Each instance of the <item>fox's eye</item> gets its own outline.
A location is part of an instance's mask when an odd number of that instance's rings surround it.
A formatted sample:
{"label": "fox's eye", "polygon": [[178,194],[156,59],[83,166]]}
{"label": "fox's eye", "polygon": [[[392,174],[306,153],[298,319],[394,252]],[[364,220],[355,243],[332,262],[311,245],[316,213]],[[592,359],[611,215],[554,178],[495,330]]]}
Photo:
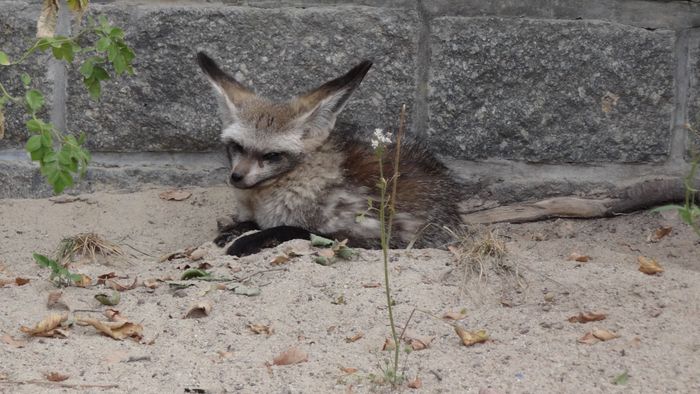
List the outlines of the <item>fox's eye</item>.
{"label": "fox's eye", "polygon": [[282,153],[278,152],[271,152],[264,155],[263,156],[263,160],[272,162],[279,161],[282,157]]}

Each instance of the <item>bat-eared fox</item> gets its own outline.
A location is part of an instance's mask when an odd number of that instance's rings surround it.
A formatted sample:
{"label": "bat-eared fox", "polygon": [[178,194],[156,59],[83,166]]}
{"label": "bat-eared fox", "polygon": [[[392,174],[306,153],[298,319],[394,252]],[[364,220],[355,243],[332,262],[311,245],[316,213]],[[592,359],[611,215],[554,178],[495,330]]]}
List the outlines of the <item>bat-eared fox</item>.
{"label": "bat-eared fox", "polygon": [[[201,52],[197,56],[198,63],[213,86],[219,103],[223,126],[221,140],[225,146],[230,164],[229,183],[233,186],[237,210],[229,223],[219,226],[220,235],[214,240],[220,247],[245,231],[256,229],[262,230],[239,238],[226,250],[229,255],[246,255],[291,239],[307,238],[312,233],[340,240],[348,239],[350,247],[379,248],[379,222],[376,209],[367,209],[372,202],[377,208],[379,199],[379,160],[370,144],[355,137],[344,130],[333,130],[337,117],[372,65],[371,61],[363,61],[341,76],[287,101],[277,102],[259,96],[224,71],[207,55]],[[446,228],[456,230],[461,223],[457,205],[460,198],[459,187],[446,168],[417,142],[402,143],[392,242],[392,247],[404,247],[413,242],[416,247],[441,247],[452,238]],[[394,146],[389,146],[383,157],[384,174],[393,175]]]}

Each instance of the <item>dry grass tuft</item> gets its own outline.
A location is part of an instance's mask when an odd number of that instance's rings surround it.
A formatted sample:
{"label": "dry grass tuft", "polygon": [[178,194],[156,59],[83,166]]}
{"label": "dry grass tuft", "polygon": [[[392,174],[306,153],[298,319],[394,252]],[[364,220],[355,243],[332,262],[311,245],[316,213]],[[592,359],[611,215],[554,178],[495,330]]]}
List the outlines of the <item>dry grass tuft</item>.
{"label": "dry grass tuft", "polygon": [[[470,288],[477,288],[493,279],[497,279],[503,284],[502,294],[514,292],[518,292],[528,286],[520,272],[517,265],[508,259],[508,251],[502,236],[495,229],[476,227],[464,231],[461,235],[454,234],[457,241],[448,247],[455,257],[457,269],[462,273],[460,288],[462,295]],[[469,282],[477,286],[468,286]]]}
{"label": "dry grass tuft", "polygon": [[74,260],[76,256],[80,256],[84,260],[95,261],[98,256],[102,257],[113,256],[125,256],[120,246],[105,239],[95,233],[81,233],[74,236],[65,238],[59,243],[57,253],[57,261],[64,266]]}

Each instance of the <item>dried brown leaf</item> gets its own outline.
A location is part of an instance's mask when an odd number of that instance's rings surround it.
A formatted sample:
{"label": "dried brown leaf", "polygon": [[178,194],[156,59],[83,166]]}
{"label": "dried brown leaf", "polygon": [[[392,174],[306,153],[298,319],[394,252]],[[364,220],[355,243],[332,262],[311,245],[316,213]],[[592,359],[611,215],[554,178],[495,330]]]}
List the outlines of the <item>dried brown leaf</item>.
{"label": "dried brown leaf", "polygon": [[66,380],[71,376],[67,375],[64,375],[57,372],[50,372],[45,376],[48,381],[55,382],[61,382]]}
{"label": "dried brown leaf", "polygon": [[261,334],[272,335],[273,331],[273,330],[269,325],[259,324],[249,323],[248,326],[249,329],[256,334]]}
{"label": "dried brown leaf", "polygon": [[358,372],[358,370],[357,368],[349,367],[341,367],[340,370],[345,373],[348,374],[352,374]]}
{"label": "dried brown leaf", "polygon": [[2,342],[12,347],[16,348],[20,348],[24,347],[27,343],[26,341],[16,339],[8,334],[4,334],[0,339]]}
{"label": "dried brown leaf", "polygon": [[422,382],[420,378],[418,377],[416,377],[416,378],[408,382],[408,387],[414,389],[418,389],[422,387]]}
{"label": "dried brown leaf", "polygon": [[363,283],[362,286],[365,288],[377,288],[381,286],[382,284],[379,282],[371,282],[367,283]]}
{"label": "dried brown leaf", "polygon": [[41,13],[37,22],[37,29],[36,38],[49,38],[54,36],[57,22],[59,6],[58,0],[44,0]]}
{"label": "dried brown leaf", "polygon": [[411,347],[413,351],[423,350],[429,347],[435,337],[424,336],[422,337],[414,337],[409,339],[408,342]]}
{"label": "dried brown leaf", "polygon": [[88,318],[79,318],[75,320],[79,323],[90,325],[92,326],[102,333],[116,340],[122,340],[130,337],[140,341],[142,337],[143,328],[142,325],[127,321],[120,321],[110,322],[100,321],[96,319]]}
{"label": "dried brown leaf", "polygon": [[279,265],[281,265],[289,261],[290,259],[290,257],[286,255],[277,255],[279,256],[275,256],[271,261],[270,259],[270,264],[274,266]]}
{"label": "dried brown leaf", "polygon": [[647,242],[657,242],[668,235],[672,232],[672,227],[670,226],[662,226],[655,230],[654,233],[650,234],[647,238]]}
{"label": "dried brown leaf", "polygon": [[128,319],[117,310],[112,308],[108,308],[103,312],[104,316],[108,318],[110,322],[111,321],[114,322],[118,322],[127,321]]}
{"label": "dried brown leaf", "polygon": [[23,278],[19,277],[15,278],[15,280],[16,286],[22,286],[30,282],[30,279]]}
{"label": "dried brown leaf", "polygon": [[303,351],[297,347],[291,347],[280,354],[273,359],[273,365],[289,365],[308,361],[308,354]]}
{"label": "dried brown leaf", "polygon": [[462,310],[458,311],[450,311],[446,312],[443,316],[443,319],[452,320],[456,321],[464,319],[467,315],[465,310]]}
{"label": "dried brown leaf", "polygon": [[53,291],[49,293],[47,301],[47,308],[52,309],[59,309],[71,311],[69,306],[62,298],[63,292],[61,291]]}
{"label": "dried brown leaf", "polygon": [[355,342],[360,339],[363,338],[364,334],[363,332],[358,332],[353,335],[345,338],[345,341],[349,343]]}
{"label": "dried brown leaf", "polygon": [[117,282],[116,280],[112,279],[108,279],[105,281],[105,285],[114,290],[121,292],[129,290],[131,290],[137,287],[138,283],[138,277],[135,277],[133,282],[129,285],[123,285]]}
{"label": "dried brown leaf", "polygon": [[147,279],[143,281],[144,288],[145,287],[149,289],[154,289],[160,286],[158,279]]}
{"label": "dried brown leaf", "polygon": [[588,332],[576,341],[583,344],[587,344],[591,345],[596,343],[600,340],[594,336],[592,332]]}
{"label": "dried brown leaf", "polygon": [[569,322],[574,323],[584,323],[603,320],[606,318],[606,314],[597,312],[581,312],[577,315],[573,316],[568,319]]}
{"label": "dried brown leaf", "polygon": [[190,253],[188,257],[191,261],[196,261],[200,260],[205,257],[207,253],[206,249],[202,248],[197,248]]}
{"label": "dried brown leaf", "polygon": [[392,350],[396,349],[396,345],[392,338],[386,338],[382,348],[383,351]]}
{"label": "dried brown leaf", "polygon": [[325,249],[321,249],[317,251],[318,255],[329,259],[334,257],[335,256],[335,252],[333,249],[327,248]]}
{"label": "dried brown leaf", "polygon": [[638,256],[638,261],[640,265],[638,270],[649,275],[653,275],[664,272],[664,270],[659,264],[656,260],[642,256]]}
{"label": "dried brown leaf", "polygon": [[591,258],[587,255],[583,255],[577,252],[573,252],[566,258],[570,261],[584,262],[588,262]]}
{"label": "dried brown leaf", "polygon": [[32,336],[55,337],[57,333],[55,332],[58,326],[62,323],[67,320],[69,314],[61,314],[53,313],[38,323],[36,324],[34,328],[30,328],[25,326],[20,326],[20,331],[21,331]]}
{"label": "dried brown leaf", "polygon": [[82,274],[80,274],[80,279],[76,281],[74,281],[74,285],[78,287],[85,287],[89,286],[92,282],[92,280],[89,276]]}
{"label": "dried brown leaf", "polygon": [[475,344],[484,342],[489,339],[489,337],[485,330],[473,331],[468,331],[458,325],[454,327],[456,333],[460,338],[464,346],[471,346]]}
{"label": "dried brown leaf", "polygon": [[602,341],[606,341],[620,337],[619,336],[619,335],[611,331],[602,329],[596,329],[592,331],[592,335],[596,338]]}
{"label": "dried brown leaf", "polygon": [[202,318],[208,316],[213,306],[212,302],[208,300],[203,300],[190,307],[190,308],[186,313],[183,318]]}
{"label": "dried brown leaf", "polygon": [[192,193],[188,191],[176,189],[172,189],[159,194],[159,197],[164,200],[178,201],[182,201],[190,197]]}

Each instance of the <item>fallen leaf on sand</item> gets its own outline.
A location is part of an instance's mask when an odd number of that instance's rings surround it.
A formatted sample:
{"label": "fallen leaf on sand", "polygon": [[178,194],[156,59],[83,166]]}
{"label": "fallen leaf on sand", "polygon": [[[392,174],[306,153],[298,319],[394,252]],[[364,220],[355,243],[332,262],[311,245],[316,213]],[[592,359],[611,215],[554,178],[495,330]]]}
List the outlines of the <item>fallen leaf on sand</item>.
{"label": "fallen leaf on sand", "polygon": [[463,309],[459,311],[450,311],[446,312],[443,316],[443,319],[452,320],[456,321],[464,319],[467,315],[465,310]]}
{"label": "fallen leaf on sand", "polygon": [[133,289],[137,287],[138,283],[138,277],[135,277],[133,283],[129,285],[123,285],[117,282],[116,280],[112,279],[108,279],[105,281],[105,285],[114,290],[121,292]]}
{"label": "fallen leaf on sand", "polygon": [[78,274],[80,275],[80,279],[73,282],[75,286],[80,287],[85,287],[89,286],[92,282],[92,280],[89,276],[82,274]]}
{"label": "fallen leaf on sand", "polygon": [[176,189],[172,189],[159,194],[159,197],[164,200],[178,201],[182,201],[190,197],[192,193],[188,191]]}
{"label": "fallen leaf on sand", "polygon": [[416,378],[408,382],[408,387],[414,389],[418,389],[422,387],[422,382],[420,378],[416,377]]}
{"label": "fallen leaf on sand", "polygon": [[103,312],[104,316],[108,318],[109,320],[114,322],[121,321],[127,321],[128,319],[120,313],[121,312],[115,309],[109,308]]}
{"label": "fallen leaf on sand", "polygon": [[213,305],[211,301],[207,300],[199,302],[191,307],[186,313],[183,318],[200,318],[208,316],[211,311]]}
{"label": "fallen leaf on sand", "polygon": [[265,334],[269,336],[273,333],[273,329],[268,325],[260,324],[249,323],[247,327],[253,332],[256,334]]}
{"label": "fallen leaf on sand", "polygon": [[423,350],[429,347],[430,345],[434,339],[434,337],[415,337],[409,339],[408,342],[411,347],[413,351]]}
{"label": "fallen leaf on sand", "polygon": [[274,266],[279,265],[281,265],[289,261],[290,260],[289,256],[288,256],[284,254],[282,255],[275,256],[271,261],[270,259],[270,264]]}
{"label": "fallen leaf on sand", "polygon": [[67,375],[64,375],[57,372],[50,372],[45,376],[48,381],[57,382],[61,382],[66,380],[71,376]]}
{"label": "fallen leaf on sand", "polygon": [[345,340],[348,344],[349,343],[355,342],[360,339],[364,336],[364,333],[362,332],[357,332],[357,333],[349,337],[346,337]]}
{"label": "fallen leaf on sand", "polygon": [[592,335],[598,339],[603,340],[601,341],[606,341],[620,337],[619,335],[615,333],[608,330],[600,329],[596,329],[592,331]]}
{"label": "fallen leaf on sand", "polygon": [[107,279],[109,279],[117,277],[116,273],[115,272],[111,272],[97,276],[97,284],[100,285],[104,285]]}
{"label": "fallen leaf on sand", "polygon": [[619,337],[619,335],[607,330],[598,329],[594,329],[593,331],[588,332],[582,337],[578,339],[578,343],[589,344],[594,344],[600,341],[607,341]]}
{"label": "fallen leaf on sand", "polygon": [[27,343],[26,341],[20,340],[14,338],[8,334],[4,334],[0,339],[2,342],[12,347],[16,348],[20,348],[24,347]]}
{"label": "fallen leaf on sand", "polygon": [[145,287],[149,289],[154,289],[158,287],[159,287],[159,283],[157,279],[147,279],[143,281],[144,288]]}
{"label": "fallen leaf on sand", "polygon": [[143,325],[138,324],[127,321],[120,321],[110,322],[100,321],[96,319],[88,318],[79,318],[75,320],[79,323],[92,326],[102,333],[116,340],[122,340],[131,337],[138,340],[142,339]]}
{"label": "fallen leaf on sand", "polygon": [[588,344],[590,345],[599,342],[597,338],[593,336],[592,332],[587,332],[586,334],[577,340],[577,342],[584,344]]}
{"label": "fallen leaf on sand", "polygon": [[348,374],[352,374],[357,372],[358,370],[357,368],[349,367],[341,367],[340,370],[345,373]]}
{"label": "fallen leaf on sand", "polygon": [[190,253],[188,257],[191,261],[196,261],[200,260],[206,256],[207,252],[204,248],[197,248]]}
{"label": "fallen leaf on sand", "polygon": [[571,317],[567,320],[572,323],[584,323],[603,320],[606,318],[606,314],[602,313],[590,312],[581,312],[577,315]]}
{"label": "fallen leaf on sand", "polygon": [[61,291],[53,291],[49,293],[47,301],[47,308],[52,309],[59,309],[70,310],[70,307],[65,302],[62,298],[63,292]]}
{"label": "fallen leaf on sand", "polygon": [[51,337],[58,336],[64,336],[63,332],[59,332],[58,328],[60,324],[67,320],[69,314],[59,314],[53,313],[37,324],[34,328],[30,328],[25,326],[20,326],[20,331],[21,331],[32,336]]}
{"label": "fallen leaf on sand", "polygon": [[377,282],[372,282],[368,283],[364,283],[361,285],[365,288],[377,288],[381,286],[381,283]]}
{"label": "fallen leaf on sand", "polygon": [[14,279],[0,279],[0,287],[13,284],[18,286],[22,286],[30,282],[30,280],[25,278],[18,277]]}
{"label": "fallen leaf on sand", "polygon": [[292,347],[283,352],[277,356],[273,360],[273,365],[289,365],[308,361],[308,357],[307,353],[296,347]]}
{"label": "fallen leaf on sand", "polygon": [[672,227],[670,226],[662,226],[657,229],[651,234],[647,237],[647,242],[657,242],[672,232]]}
{"label": "fallen leaf on sand", "polygon": [[590,256],[586,255],[579,254],[578,252],[573,252],[566,258],[570,261],[585,262],[587,262],[591,259]]}
{"label": "fallen leaf on sand", "polygon": [[96,294],[94,297],[100,304],[110,306],[114,306],[118,304],[119,304],[120,300],[121,297],[119,292],[115,291],[113,291],[111,295],[110,295],[103,293]]}
{"label": "fallen leaf on sand", "polygon": [[489,337],[485,330],[473,331],[468,331],[460,326],[455,326],[455,331],[462,341],[463,346],[471,346],[475,344],[484,342],[489,339]]}
{"label": "fallen leaf on sand", "polygon": [[383,351],[392,350],[396,349],[396,345],[392,338],[386,338],[382,348]]}
{"label": "fallen leaf on sand", "polygon": [[638,256],[638,261],[640,265],[638,270],[648,275],[652,275],[663,272],[665,270],[653,259],[647,258],[643,256]]}

